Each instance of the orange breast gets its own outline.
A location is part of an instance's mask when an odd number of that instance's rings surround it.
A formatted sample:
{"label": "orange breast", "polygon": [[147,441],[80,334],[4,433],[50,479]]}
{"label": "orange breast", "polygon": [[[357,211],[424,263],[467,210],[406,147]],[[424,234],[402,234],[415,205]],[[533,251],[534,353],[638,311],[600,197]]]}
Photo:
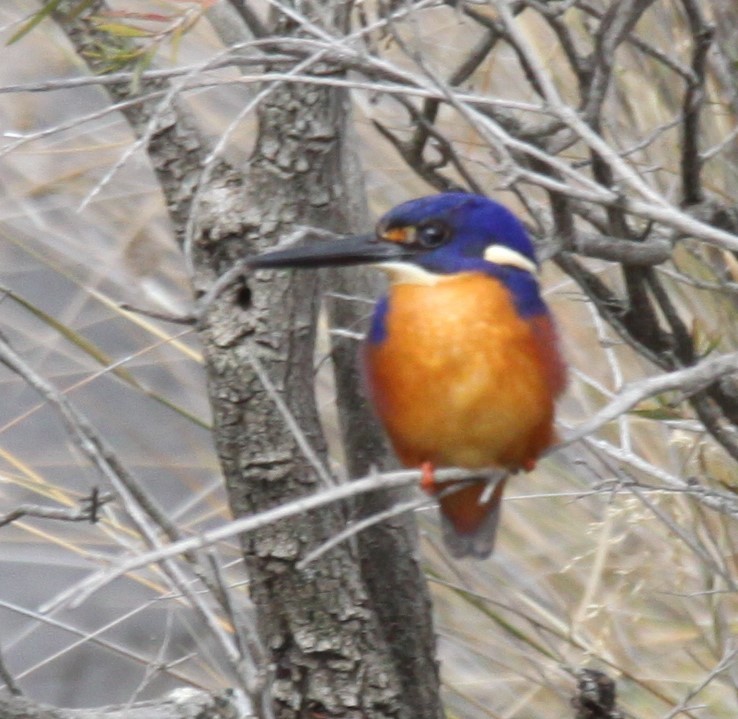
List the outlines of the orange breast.
{"label": "orange breast", "polygon": [[520,468],[533,462],[553,441],[553,401],[563,385],[563,366],[558,353],[553,326],[547,315],[530,321],[519,318],[507,289],[498,281],[475,272],[444,279],[435,285],[397,284],[391,287],[384,340],[366,343],[366,368],[372,399],[400,459],[410,467],[428,461],[437,466]]}

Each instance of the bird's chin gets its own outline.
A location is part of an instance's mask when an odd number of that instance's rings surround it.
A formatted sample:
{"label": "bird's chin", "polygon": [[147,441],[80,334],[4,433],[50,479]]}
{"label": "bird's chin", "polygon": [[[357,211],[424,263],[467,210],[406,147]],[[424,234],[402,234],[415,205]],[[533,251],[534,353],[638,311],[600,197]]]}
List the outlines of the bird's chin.
{"label": "bird's chin", "polygon": [[432,286],[451,278],[451,276],[433,272],[410,262],[396,261],[390,261],[386,262],[378,263],[372,266],[386,273],[392,284],[411,284]]}

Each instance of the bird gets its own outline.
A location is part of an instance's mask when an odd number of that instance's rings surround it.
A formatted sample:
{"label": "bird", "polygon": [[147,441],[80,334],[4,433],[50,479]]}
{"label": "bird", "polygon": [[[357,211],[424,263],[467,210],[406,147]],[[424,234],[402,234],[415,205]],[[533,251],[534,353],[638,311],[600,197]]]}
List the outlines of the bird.
{"label": "bird", "polygon": [[[389,291],[378,299],[361,351],[369,399],[402,465],[421,470],[421,488],[439,500],[445,544],[454,557],[487,558],[494,549],[504,485],[511,474],[531,471],[542,454],[555,444],[555,402],[566,386],[566,368],[554,319],[541,294],[537,277],[539,266],[532,241],[520,219],[505,206],[483,195],[454,191],[426,196],[404,202],[383,215],[372,233],[274,250],[247,260],[250,269],[313,268],[332,266],[369,265],[386,272]],[[451,467],[470,470],[470,481],[436,482],[434,470]]]}

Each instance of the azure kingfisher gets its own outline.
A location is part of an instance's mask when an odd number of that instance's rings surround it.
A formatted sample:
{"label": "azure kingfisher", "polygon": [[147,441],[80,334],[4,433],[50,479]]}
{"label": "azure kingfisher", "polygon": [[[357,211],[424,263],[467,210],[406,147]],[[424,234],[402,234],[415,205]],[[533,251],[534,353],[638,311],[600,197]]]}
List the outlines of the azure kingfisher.
{"label": "azure kingfisher", "polygon": [[[368,264],[385,271],[389,279],[389,293],[378,301],[362,351],[369,396],[402,464],[422,469],[421,487],[439,499],[446,543],[454,556],[488,557],[493,550],[505,480],[511,472],[532,470],[539,456],[555,442],[554,403],[566,383],[566,369],[559,350],[555,324],[538,288],[535,249],[522,223],[506,207],[483,196],[455,191],[407,201],[382,216],[373,234],[270,252],[248,260],[250,268],[308,268]],[[456,483],[435,483],[432,471],[441,466],[485,471],[477,479]],[[502,470],[494,487],[487,482],[489,470]]]}

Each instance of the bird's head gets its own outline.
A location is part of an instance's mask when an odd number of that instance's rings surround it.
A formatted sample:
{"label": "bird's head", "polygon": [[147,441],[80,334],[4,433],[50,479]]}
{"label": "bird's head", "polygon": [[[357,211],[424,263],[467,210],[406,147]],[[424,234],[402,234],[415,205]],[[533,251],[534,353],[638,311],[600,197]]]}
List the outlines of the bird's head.
{"label": "bird's head", "polygon": [[400,257],[396,261],[388,260],[386,269],[396,273],[399,280],[403,275],[402,263],[412,264],[430,273],[443,275],[466,271],[491,271],[493,266],[514,268],[531,273],[538,271],[533,246],[522,224],[513,213],[503,206],[483,196],[454,192],[420,198],[399,205],[386,214],[377,225],[376,242],[393,244],[399,248]]}
{"label": "bird's head", "polygon": [[513,287],[518,285],[533,298],[537,297],[535,274],[538,268],[532,243],[523,225],[512,212],[503,206],[483,196],[459,192],[449,192],[408,201],[392,209],[379,220],[375,232],[369,235],[345,237],[338,240],[274,251],[250,259],[248,264],[255,269],[264,268],[340,266],[370,264],[386,271],[394,283],[433,284],[446,276],[464,272],[482,272],[500,279]]}

